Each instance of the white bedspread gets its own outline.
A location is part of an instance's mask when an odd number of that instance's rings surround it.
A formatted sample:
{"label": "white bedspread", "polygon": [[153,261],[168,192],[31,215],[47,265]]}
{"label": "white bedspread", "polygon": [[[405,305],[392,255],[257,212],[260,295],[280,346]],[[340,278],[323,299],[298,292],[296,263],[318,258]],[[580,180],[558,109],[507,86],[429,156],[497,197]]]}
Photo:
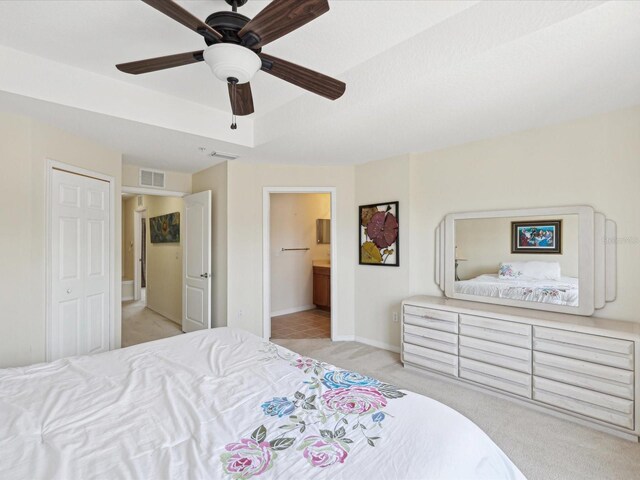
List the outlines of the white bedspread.
{"label": "white bedspread", "polygon": [[484,274],[469,280],[456,281],[454,286],[456,293],[480,296],[484,296],[553,304],[573,306],[578,306],[579,296],[578,279],[571,277],[561,277],[561,281],[549,280],[525,279],[500,279],[497,274]]}
{"label": "white bedspread", "polygon": [[303,357],[238,330],[224,328],[192,333],[93,356],[76,357],[28,367],[0,370],[0,479],[214,479],[239,478],[300,479],[320,478],[343,479],[515,479],[524,477],[505,455],[475,424],[445,405],[420,395],[401,391],[392,386]]}

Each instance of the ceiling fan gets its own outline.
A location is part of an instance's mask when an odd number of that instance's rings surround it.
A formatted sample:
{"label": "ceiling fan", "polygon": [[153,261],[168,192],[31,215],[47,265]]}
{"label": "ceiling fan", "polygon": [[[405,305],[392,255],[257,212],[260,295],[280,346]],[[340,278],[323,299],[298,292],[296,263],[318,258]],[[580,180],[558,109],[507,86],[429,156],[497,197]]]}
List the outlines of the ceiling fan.
{"label": "ceiling fan", "polygon": [[254,112],[253,99],[249,82],[259,69],[265,72],[328,99],[335,100],[342,96],[346,87],[345,83],[293,63],[262,53],[262,47],[302,26],[330,10],[328,0],[274,0],[251,20],[236,11],[249,0],[224,0],[232,7],[232,11],[222,11],[213,13],[203,22],[171,0],[141,0],[152,7],[201,35],[207,45],[206,49],[115,65],[120,71],[136,75],[185,65],[203,61],[207,63],[216,77],[227,83],[233,116],[231,128],[236,129],[235,116],[249,115]]}

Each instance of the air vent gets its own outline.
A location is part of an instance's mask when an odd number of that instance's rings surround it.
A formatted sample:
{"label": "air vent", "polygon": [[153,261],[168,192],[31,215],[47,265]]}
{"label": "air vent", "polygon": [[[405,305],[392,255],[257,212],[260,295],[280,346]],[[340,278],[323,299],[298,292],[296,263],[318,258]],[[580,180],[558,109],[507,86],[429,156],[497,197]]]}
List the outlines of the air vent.
{"label": "air vent", "polygon": [[208,155],[211,157],[218,158],[226,160],[234,160],[238,158],[240,156],[235,154],[220,152],[213,151]]}
{"label": "air vent", "polygon": [[165,188],[165,172],[153,170],[144,169],[140,169],[139,178],[139,182],[140,186],[156,188]]}

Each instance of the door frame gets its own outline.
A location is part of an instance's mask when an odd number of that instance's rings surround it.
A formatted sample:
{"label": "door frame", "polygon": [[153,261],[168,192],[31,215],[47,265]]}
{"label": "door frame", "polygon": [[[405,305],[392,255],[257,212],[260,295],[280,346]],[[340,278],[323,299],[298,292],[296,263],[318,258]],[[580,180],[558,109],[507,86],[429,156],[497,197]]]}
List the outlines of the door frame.
{"label": "door frame", "polygon": [[337,187],[263,187],[263,288],[263,338],[268,341],[271,335],[271,271],[270,252],[271,248],[270,233],[271,193],[311,193],[330,194],[331,216],[330,220],[331,230],[331,301],[331,340],[336,341],[336,327],[338,318],[337,311],[337,301],[339,277],[336,273],[338,264],[337,247]]}
{"label": "door frame", "polygon": [[119,301],[121,296],[117,293],[121,287],[120,280],[115,278],[116,259],[115,252],[116,243],[115,232],[115,223],[116,207],[115,203],[116,183],[115,177],[107,175],[47,158],[45,162],[45,361],[51,361],[52,347],[51,343],[52,325],[52,266],[53,256],[52,247],[53,243],[52,232],[52,220],[51,209],[53,170],[61,170],[72,174],[89,177],[109,183],[109,204],[110,208],[109,217],[109,259],[108,264],[110,290],[109,295],[110,307],[109,322],[109,351],[119,347],[116,343],[116,325],[115,319],[116,311],[120,308]]}
{"label": "door frame", "polygon": [[134,301],[139,301],[141,298],[141,267],[139,259],[140,259],[142,251],[141,227],[140,226],[142,217],[146,219],[147,208],[145,207],[137,208],[134,211],[134,285]]}

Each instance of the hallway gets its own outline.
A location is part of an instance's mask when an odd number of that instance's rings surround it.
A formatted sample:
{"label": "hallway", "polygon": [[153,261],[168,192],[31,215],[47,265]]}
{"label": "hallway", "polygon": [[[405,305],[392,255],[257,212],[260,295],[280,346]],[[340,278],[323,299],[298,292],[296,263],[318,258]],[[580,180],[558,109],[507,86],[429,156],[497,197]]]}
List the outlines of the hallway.
{"label": "hallway", "polygon": [[154,312],[147,308],[143,297],[141,301],[130,301],[122,303],[122,347],[126,347],[146,342],[165,338],[183,333],[180,326],[168,319]]}

